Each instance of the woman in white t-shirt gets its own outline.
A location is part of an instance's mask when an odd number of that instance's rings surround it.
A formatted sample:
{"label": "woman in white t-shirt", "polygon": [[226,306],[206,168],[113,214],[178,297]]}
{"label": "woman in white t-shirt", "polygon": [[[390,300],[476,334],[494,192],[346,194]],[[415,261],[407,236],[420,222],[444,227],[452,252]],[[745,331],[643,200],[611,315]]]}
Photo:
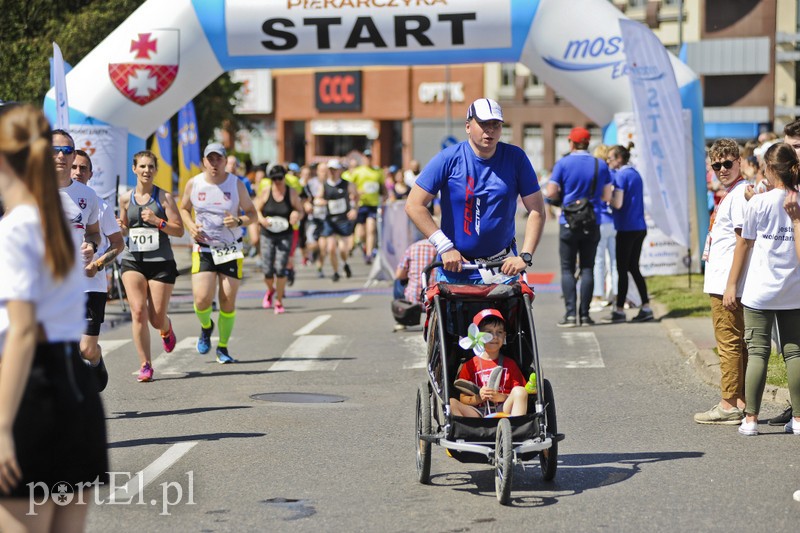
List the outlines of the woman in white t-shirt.
{"label": "woman in white t-shirt", "polygon": [[744,308],[745,334],[749,355],[745,379],[745,416],[739,429],[739,434],[758,435],[758,415],[766,381],[767,367],[771,350],[771,335],[773,324],[777,322],[782,352],[786,365],[793,416],[785,426],[785,432],[800,435],[800,262],[795,251],[793,223],[783,206],[787,191],[797,191],[800,174],[800,162],[792,146],[778,142],[769,148],[764,157],[766,165],[765,174],[773,188],[766,192],[753,196],[747,204],[741,236],[735,247],[733,263],[723,298],[723,305],[730,310],[737,306],[735,295],[737,283],[743,274],[745,278],[741,302]]}
{"label": "woman in white t-shirt", "polygon": [[[103,410],[94,374],[81,358],[78,344],[85,327],[84,298],[85,279],[75,243],[60,204],[58,186],[52,153],[66,148],[52,145],[50,127],[43,114],[31,106],[16,106],[0,113],[0,191],[7,210],[0,223],[0,340],[0,515],[0,530],[82,530],[88,506],[72,495],[79,483],[107,482],[108,476],[107,445]],[[59,490],[64,491],[67,505],[47,497]],[[29,509],[31,502],[47,502],[36,506],[32,514]]]}

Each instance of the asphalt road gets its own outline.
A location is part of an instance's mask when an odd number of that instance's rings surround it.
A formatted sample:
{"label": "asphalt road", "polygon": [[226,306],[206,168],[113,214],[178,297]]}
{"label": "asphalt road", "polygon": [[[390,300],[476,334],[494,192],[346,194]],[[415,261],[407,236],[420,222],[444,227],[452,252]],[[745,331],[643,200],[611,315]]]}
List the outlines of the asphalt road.
{"label": "asphalt road", "polygon": [[[560,432],[567,434],[561,445],[555,482],[543,483],[537,463],[515,467],[511,506],[501,507],[495,499],[493,471],[488,465],[460,464],[434,445],[431,486],[415,481],[414,402],[416,387],[425,377],[421,331],[393,332],[388,283],[364,289],[368,269],[358,257],[352,261],[355,278],[334,284],[330,279],[317,279],[313,268],[301,269],[281,317],[260,308],[264,285],[252,261],[248,265],[230,351],[239,364],[218,366],[211,354],[202,356],[193,349],[199,327],[192,310],[189,275],[180,277],[170,311],[179,343],[173,354],[163,354],[153,338],[155,382],[142,384],[134,380],[138,364],[127,324],[121,324],[101,337],[112,381],[104,393],[112,469],[117,472],[114,490],[101,486],[90,511],[88,531],[434,531],[795,531],[800,519],[800,505],[791,496],[800,487],[798,439],[765,425],[762,436],[741,438],[733,426],[700,426],[693,423],[692,413],[712,406],[718,394],[692,374],[660,323],[609,325],[565,330],[554,327],[563,310],[558,282],[556,227],[550,222],[533,267],[538,274],[556,273],[551,284],[539,284],[534,308],[544,373],[554,386]],[[263,393],[307,393],[338,396],[336,403],[275,403],[253,398]],[[765,417],[781,411],[781,405],[765,405]]]}

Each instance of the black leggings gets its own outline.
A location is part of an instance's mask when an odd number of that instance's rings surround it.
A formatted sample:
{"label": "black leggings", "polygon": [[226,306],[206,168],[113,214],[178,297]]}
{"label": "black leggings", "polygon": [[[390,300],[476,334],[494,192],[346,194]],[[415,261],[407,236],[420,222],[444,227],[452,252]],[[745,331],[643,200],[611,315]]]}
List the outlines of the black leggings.
{"label": "black leggings", "polygon": [[639,269],[639,260],[644,239],[646,235],[646,229],[637,231],[618,231],[616,237],[616,257],[618,277],[617,298],[616,304],[618,308],[624,307],[628,290],[628,273],[631,273],[642,301],[642,305],[649,304],[646,282]]}

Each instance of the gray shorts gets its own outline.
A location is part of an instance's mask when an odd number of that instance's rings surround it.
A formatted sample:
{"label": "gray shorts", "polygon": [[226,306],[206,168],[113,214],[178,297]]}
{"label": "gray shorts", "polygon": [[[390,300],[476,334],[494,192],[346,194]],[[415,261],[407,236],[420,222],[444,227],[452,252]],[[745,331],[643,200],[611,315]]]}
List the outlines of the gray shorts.
{"label": "gray shorts", "polygon": [[285,277],[293,238],[292,234],[285,236],[275,236],[262,232],[260,236],[260,244],[262,260],[262,268],[265,277]]}

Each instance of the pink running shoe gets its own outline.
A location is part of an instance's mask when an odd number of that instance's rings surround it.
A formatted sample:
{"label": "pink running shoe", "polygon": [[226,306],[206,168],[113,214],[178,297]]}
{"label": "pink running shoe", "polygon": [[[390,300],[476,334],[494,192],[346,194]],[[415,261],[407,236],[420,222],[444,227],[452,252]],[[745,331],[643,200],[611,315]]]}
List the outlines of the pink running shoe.
{"label": "pink running shoe", "polygon": [[137,377],[137,382],[151,382],[153,379],[153,369],[150,363],[148,362],[141,368]]}
{"label": "pink running shoe", "polygon": [[174,349],[176,345],[176,337],[173,330],[171,320],[167,319],[169,320],[169,330],[166,336],[162,334],[161,336],[164,349],[167,353],[171,353]]}
{"label": "pink running shoe", "polygon": [[275,302],[274,310],[274,314],[276,314],[276,315],[285,313],[285,309],[282,304],[281,302]]}
{"label": "pink running shoe", "polygon": [[265,294],[265,295],[262,301],[262,308],[267,309],[271,308],[272,306],[272,302],[275,292],[275,290],[268,290]]}

